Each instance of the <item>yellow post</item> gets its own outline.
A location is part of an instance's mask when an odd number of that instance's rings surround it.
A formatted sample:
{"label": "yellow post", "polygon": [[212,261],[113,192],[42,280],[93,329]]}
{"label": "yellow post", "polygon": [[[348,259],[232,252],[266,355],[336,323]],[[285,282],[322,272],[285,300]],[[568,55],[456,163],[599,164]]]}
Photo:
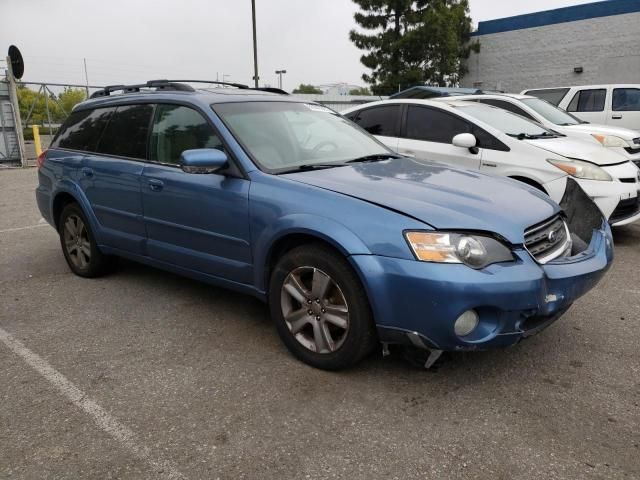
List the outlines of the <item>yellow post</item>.
{"label": "yellow post", "polygon": [[42,152],[41,139],[40,140],[39,130],[39,126],[37,125],[32,125],[32,127],[34,142],[36,156],[39,157]]}

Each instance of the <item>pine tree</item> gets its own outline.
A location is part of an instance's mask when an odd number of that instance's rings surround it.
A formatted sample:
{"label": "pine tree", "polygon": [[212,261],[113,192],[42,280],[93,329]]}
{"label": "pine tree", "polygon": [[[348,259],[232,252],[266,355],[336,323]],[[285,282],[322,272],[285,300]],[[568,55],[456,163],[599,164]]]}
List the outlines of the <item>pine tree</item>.
{"label": "pine tree", "polygon": [[372,85],[371,89],[375,95],[388,95],[402,89],[418,84],[426,84],[446,86],[456,85],[466,70],[464,62],[472,50],[477,50],[479,45],[470,42],[472,29],[467,0],[353,0],[360,8],[353,18],[362,29],[373,33],[362,33],[355,30],[350,31],[350,39],[358,48],[367,52],[361,56],[361,63],[373,72],[362,76],[364,81]]}

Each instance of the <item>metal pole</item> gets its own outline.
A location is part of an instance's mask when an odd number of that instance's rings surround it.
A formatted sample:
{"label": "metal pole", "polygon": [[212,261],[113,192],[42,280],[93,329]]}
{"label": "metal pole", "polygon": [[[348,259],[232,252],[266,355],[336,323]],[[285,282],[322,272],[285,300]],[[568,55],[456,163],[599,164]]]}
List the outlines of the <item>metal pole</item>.
{"label": "metal pole", "polygon": [[86,88],[86,97],[88,100],[89,96],[89,83],[87,69],[87,65],[86,58],[83,58],[84,66],[85,79],[86,85],[85,90]]}
{"label": "metal pole", "polygon": [[253,35],[253,42],[254,64],[254,83],[255,89],[259,87],[258,63],[257,50],[256,25],[255,0],[251,0],[252,6],[252,13]]}
{"label": "metal pole", "polygon": [[19,154],[22,167],[27,167],[27,162],[23,131],[21,122],[19,104],[16,84],[12,69],[11,59],[7,55],[6,59],[7,65],[7,76],[9,87],[10,100],[13,107],[14,115],[14,120],[16,131],[16,135],[18,142]]}
{"label": "metal pole", "polygon": [[52,139],[51,130],[51,125],[52,125],[50,112],[49,105],[49,95],[47,91],[46,90],[46,84],[43,88],[45,97],[45,105],[48,122],[48,132],[49,142],[51,143]]}

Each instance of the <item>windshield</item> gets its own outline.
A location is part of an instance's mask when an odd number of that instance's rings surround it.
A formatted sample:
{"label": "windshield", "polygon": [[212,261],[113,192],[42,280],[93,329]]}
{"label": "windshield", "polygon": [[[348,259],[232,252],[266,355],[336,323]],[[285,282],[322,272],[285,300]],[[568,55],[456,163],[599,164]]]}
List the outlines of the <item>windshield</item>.
{"label": "windshield", "polygon": [[554,106],[547,101],[536,98],[522,99],[522,102],[530,107],[547,120],[555,125],[564,126],[577,125],[583,122],[570,114]]}
{"label": "windshield", "polygon": [[354,124],[325,107],[319,105],[280,101],[215,104],[211,106],[258,165],[266,171],[277,173],[303,166],[340,164],[355,159],[378,155],[393,155],[391,151]]}
{"label": "windshield", "polygon": [[516,137],[532,138],[555,136],[556,134],[548,130],[540,125],[521,116],[502,109],[485,105],[471,103],[467,106],[458,106],[455,108],[461,108],[463,112],[479,120],[508,135]]}

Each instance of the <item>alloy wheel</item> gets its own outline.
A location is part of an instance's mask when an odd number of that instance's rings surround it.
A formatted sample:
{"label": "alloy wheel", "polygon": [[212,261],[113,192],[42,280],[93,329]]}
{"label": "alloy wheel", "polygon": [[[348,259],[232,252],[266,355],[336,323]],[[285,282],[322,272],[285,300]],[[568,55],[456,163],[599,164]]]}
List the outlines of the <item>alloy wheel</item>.
{"label": "alloy wheel", "polygon": [[286,324],[290,332],[299,343],[309,350],[318,353],[325,354],[333,352],[339,349],[345,341],[349,328],[349,309],[344,295],[338,284],[327,274],[321,270],[314,267],[304,266],[295,269],[288,274],[283,283],[281,290],[281,309]]}
{"label": "alloy wheel", "polygon": [[67,217],[64,225],[63,236],[65,248],[69,258],[75,267],[81,269],[85,269],[89,264],[91,260],[91,247],[87,229],[83,221],[78,215],[72,214]]}

